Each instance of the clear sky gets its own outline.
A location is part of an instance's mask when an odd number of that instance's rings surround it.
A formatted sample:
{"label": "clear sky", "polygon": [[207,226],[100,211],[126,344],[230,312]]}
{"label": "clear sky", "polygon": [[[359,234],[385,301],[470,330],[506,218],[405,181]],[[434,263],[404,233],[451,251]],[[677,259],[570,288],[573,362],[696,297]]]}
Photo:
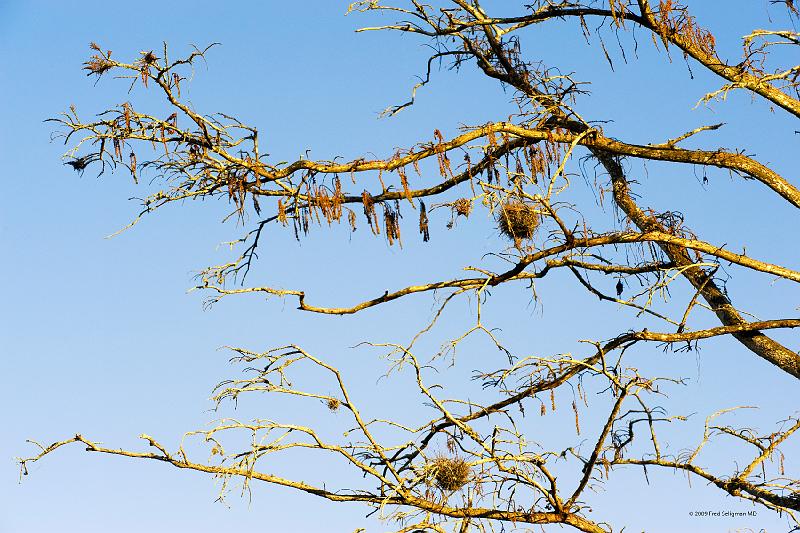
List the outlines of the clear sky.
{"label": "clear sky", "polygon": [[[219,202],[168,207],[117,238],[104,238],[129,222],[148,186],[135,187],[124,173],[96,178],[90,169],[81,178],[59,159],[67,148],[49,139],[53,126],[42,121],[74,105],[84,117],[125,101],[149,103],[149,96],[109,77],[96,84],[80,70],[91,40],[127,59],[167,41],[175,53],[219,41],[187,89],[194,106],[205,112],[223,111],[259,127],[273,160],[292,160],[310,148],[312,157],[384,155],[430,138],[435,127],[451,137],[461,125],[504,119],[513,109],[508,92],[468,67],[459,72],[437,72],[414,106],[392,119],[377,119],[382,108],[405,101],[430,52],[422,39],[385,33],[354,34],[355,28],[380,22],[373,16],[345,15],[346,2],[319,0],[300,2],[57,2],[0,0],[0,174],[4,183],[0,204],[2,304],[0,308],[0,400],[4,414],[0,447],[0,533],[179,531],[210,532],[238,528],[254,531],[385,531],[356,504],[333,504],[277,487],[255,487],[252,502],[231,493],[226,504],[213,503],[219,491],[210,477],[121,458],[92,456],[74,446],[37,463],[21,485],[14,457],[34,453],[26,438],[47,443],[79,432],[114,447],[140,447],[136,435],[147,432],[173,447],[184,433],[217,418],[207,399],[217,381],[236,375],[220,346],[234,344],[258,350],[294,341],[329,358],[351,376],[359,398],[379,414],[425,413],[403,383],[375,382],[386,364],[372,351],[350,348],[362,340],[401,341],[425,324],[433,300],[426,295],[347,318],[314,316],[297,312],[293,301],[233,298],[204,311],[202,293],[185,294],[197,270],[230,257],[221,243],[244,233],[235,223],[220,224],[227,208]],[[609,69],[601,52],[586,45],[577,29],[553,24],[523,38],[524,53],[593,83],[578,107],[587,119],[610,120],[604,133],[637,144],[657,143],[703,124],[726,122],[726,128],[695,141],[693,146],[743,148],[797,184],[798,125],[782,112],[740,93],[710,107],[694,104],[721,83],[693,65],[694,79],[677,53],[671,61],[640,34],[638,58],[624,62],[616,45],[608,47],[616,70]],[[460,268],[501,247],[492,223],[483,213],[446,230],[447,216],[433,217],[431,243],[420,243],[413,220],[405,226],[402,251],[365,233],[321,229],[298,245],[289,232],[270,232],[251,282],[302,289],[319,305],[348,305],[406,284],[457,276]],[[681,211],[700,237],[791,268],[798,268],[797,211],[758,184],[712,170],[707,188],[691,168],[651,165],[637,178],[643,205]],[[640,349],[641,368],[689,378],[668,405],[676,413],[698,413],[685,430],[676,432],[676,447],[688,446],[698,438],[698,424],[707,413],[737,405],[760,405],[761,410],[740,419],[765,431],[798,410],[798,382],[772,368],[734,342],[718,339],[696,354],[665,354],[654,348]],[[490,300],[488,318],[521,353],[581,353],[578,338],[609,338],[636,324],[629,312],[598,302],[566,276],[554,276],[539,287],[540,306],[533,306],[528,295],[505,289]],[[741,528],[786,531],[785,522],[759,507],[756,519],[706,522],[688,519],[690,509],[751,510],[749,505],[670,473],[651,474],[649,487],[639,473],[627,472],[596,497],[594,517],[634,531],[725,531]],[[724,57],[739,58],[738,39],[757,26],[784,27],[781,11],[761,0],[732,0],[725,2],[690,2],[701,24],[714,32]],[[762,319],[795,317],[800,294],[796,287],[732,270],[731,296],[741,307]],[[319,413],[288,413],[263,397],[236,416],[323,416]],[[459,354],[465,372],[502,365],[478,347]],[[442,338],[468,327],[472,319],[465,304],[454,311],[440,332]],[[299,478],[312,478],[336,466],[305,461],[296,466]],[[786,469],[798,478],[800,446],[790,443]],[[731,457],[735,450],[720,448],[706,459],[711,465]],[[544,419],[532,424],[530,432],[562,432]],[[334,416],[320,422],[328,430],[339,430]],[[797,335],[775,334],[796,349]],[[591,211],[591,192],[582,195]]]}

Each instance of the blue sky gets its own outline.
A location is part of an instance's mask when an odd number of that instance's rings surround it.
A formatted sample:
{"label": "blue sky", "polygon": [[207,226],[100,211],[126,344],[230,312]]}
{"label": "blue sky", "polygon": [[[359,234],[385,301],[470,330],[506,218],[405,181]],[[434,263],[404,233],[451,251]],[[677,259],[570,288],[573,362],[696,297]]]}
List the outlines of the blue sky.
{"label": "blue sky", "polygon": [[[5,191],[0,200],[0,240],[7,255],[0,265],[5,302],[0,308],[0,396],[5,413],[0,448],[0,532],[86,531],[216,531],[232,527],[276,531],[385,531],[357,505],[335,505],[282,489],[255,486],[252,503],[231,493],[226,506],[218,503],[212,478],[121,458],[90,456],[74,446],[36,465],[20,485],[13,457],[33,452],[25,439],[49,442],[79,432],[113,446],[141,446],[135,437],[144,431],[174,446],[183,433],[216,418],[207,399],[214,384],[235,374],[220,346],[232,344],[258,349],[295,341],[335,361],[357,385],[357,396],[377,412],[401,415],[420,412],[406,382],[375,382],[387,364],[372,351],[350,348],[362,340],[405,341],[430,315],[432,299],[422,296],[353,317],[319,317],[294,311],[295,302],[233,297],[204,312],[201,293],[186,294],[196,270],[229,258],[221,243],[244,233],[235,223],[220,224],[227,208],[219,202],[171,206],[114,239],[104,238],[129,222],[148,186],[134,186],[124,174],[79,177],[59,160],[66,147],[49,140],[52,126],[42,121],[74,104],[84,117],[128,99],[148,105],[152,97],[109,78],[96,84],[80,70],[91,40],[127,59],[167,41],[175,53],[219,41],[189,87],[191,102],[205,112],[224,111],[258,127],[274,160],[292,160],[309,148],[315,157],[382,155],[429,138],[435,127],[452,136],[460,125],[504,119],[513,109],[508,92],[470,69],[435,74],[433,83],[418,94],[417,105],[390,119],[376,118],[383,107],[404,102],[430,51],[419,38],[383,33],[355,34],[354,28],[379,22],[374,16],[344,15],[346,3],[318,0],[306,2],[136,2],[0,2],[0,158]],[[578,107],[587,119],[609,120],[604,133],[637,144],[657,143],[705,123],[727,122],[726,127],[690,146],[743,148],[796,183],[797,122],[744,94],[733,94],[727,102],[694,108],[698,99],[721,83],[692,65],[694,80],[678,54],[669,59],[640,34],[639,57],[625,64],[611,45],[616,71],[610,71],[601,53],[585,45],[577,28],[553,25],[523,36],[524,52],[593,83]],[[251,282],[305,289],[313,303],[343,306],[407,284],[454,276],[500,246],[492,222],[478,213],[448,232],[445,216],[433,217],[431,244],[420,243],[413,222],[405,227],[403,250],[365,233],[320,229],[298,245],[290,232],[270,232]],[[690,168],[650,164],[645,173],[633,164],[644,206],[683,211],[688,225],[709,242],[725,243],[771,262],[797,269],[796,212],[758,184],[712,170],[706,189]],[[776,371],[732,341],[710,341],[699,354],[664,354],[654,348],[640,350],[641,368],[690,378],[668,404],[676,412],[699,413],[686,429],[675,432],[676,443],[690,444],[704,415],[724,407],[758,404],[763,409],[740,420],[764,428],[797,411],[797,382]],[[636,324],[628,312],[598,301],[558,274],[537,287],[542,302],[536,307],[522,290],[499,289],[488,304],[488,319],[518,351],[548,354],[581,350],[576,338],[608,338]],[[722,531],[745,527],[781,531],[785,523],[759,507],[757,520],[704,523],[685,516],[697,506],[747,511],[751,507],[672,474],[661,474],[647,487],[638,473],[627,472],[596,498],[596,516],[637,531]],[[721,12],[709,2],[691,2],[700,22],[714,31],[725,57],[739,58],[738,39],[752,27],[769,25],[766,2],[736,0]],[[730,293],[739,306],[763,319],[797,316],[798,289],[734,270]],[[454,386],[473,369],[499,366],[479,343],[458,354],[465,373],[451,376]],[[470,326],[470,307],[456,306],[437,335],[440,340]],[[261,398],[240,415],[278,412],[282,416],[323,416],[314,412],[295,413]],[[307,462],[297,465],[299,478],[312,477],[336,466]],[[576,196],[610,228],[613,216],[594,207],[586,188]],[[531,432],[561,433],[558,421],[532,421]],[[724,461],[734,450],[721,447],[708,461]],[[338,430],[335,417],[319,422],[328,430]],[[775,335],[797,349],[797,336]],[[619,498],[629,498],[634,508],[622,509]],[[775,28],[785,22],[772,7]],[[786,468],[799,471],[790,455]]]}

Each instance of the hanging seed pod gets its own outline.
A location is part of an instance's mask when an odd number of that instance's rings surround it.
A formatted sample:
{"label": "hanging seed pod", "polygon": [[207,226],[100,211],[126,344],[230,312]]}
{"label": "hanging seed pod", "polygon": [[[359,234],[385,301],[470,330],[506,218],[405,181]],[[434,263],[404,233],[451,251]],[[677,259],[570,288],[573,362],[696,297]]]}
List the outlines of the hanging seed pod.
{"label": "hanging seed pod", "polygon": [[430,238],[429,229],[429,220],[427,214],[426,207],[423,201],[421,199],[419,202],[420,207],[419,224],[419,232],[423,237],[423,242],[428,242]]}

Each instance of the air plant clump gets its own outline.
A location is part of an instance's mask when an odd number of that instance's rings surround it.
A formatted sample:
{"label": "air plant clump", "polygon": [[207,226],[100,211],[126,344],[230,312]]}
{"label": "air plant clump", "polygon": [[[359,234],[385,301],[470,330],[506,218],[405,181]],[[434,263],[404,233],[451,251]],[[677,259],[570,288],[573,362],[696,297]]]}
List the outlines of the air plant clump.
{"label": "air plant clump", "polygon": [[96,56],[93,56],[90,60],[84,63],[84,70],[88,70],[87,76],[92,75],[96,75],[100,76],[107,71],[113,68],[114,64],[110,61],[104,58]]}
{"label": "air plant clump", "polygon": [[456,456],[450,457],[442,456],[438,456],[426,467],[436,486],[443,491],[448,492],[456,491],[462,488],[469,480],[471,472],[470,466],[463,458]]}
{"label": "air plant clump", "polygon": [[153,51],[141,51],[142,58],[140,60],[143,64],[152,65],[156,63],[159,58],[155,55]]}
{"label": "air plant clump", "polygon": [[466,198],[458,198],[452,205],[452,209],[455,214],[460,216],[469,217],[472,209],[472,204],[470,200]]}
{"label": "air plant clump", "polygon": [[520,201],[512,200],[501,204],[500,208],[500,212],[497,218],[499,230],[501,234],[515,241],[532,238],[540,223],[540,216],[532,205]]}
{"label": "air plant clump", "polygon": [[77,157],[67,162],[64,164],[71,166],[76,172],[81,172],[91,163],[93,159],[92,155],[85,155],[87,156]]}
{"label": "air plant clump", "polygon": [[93,75],[102,76],[107,71],[113,68],[116,65],[110,60],[111,52],[110,50],[104,53],[97,43],[92,42],[89,46],[93,50],[97,51],[98,53],[91,56],[89,60],[84,63],[83,70],[87,70],[87,76]]}
{"label": "air plant clump", "polygon": [[217,455],[224,456],[225,454],[224,450],[222,448],[219,444],[215,444],[211,450],[211,455],[213,456]]}
{"label": "air plant clump", "polygon": [[341,403],[339,399],[331,397],[327,400],[326,404],[328,408],[331,412],[335,412],[336,411],[340,408]]}

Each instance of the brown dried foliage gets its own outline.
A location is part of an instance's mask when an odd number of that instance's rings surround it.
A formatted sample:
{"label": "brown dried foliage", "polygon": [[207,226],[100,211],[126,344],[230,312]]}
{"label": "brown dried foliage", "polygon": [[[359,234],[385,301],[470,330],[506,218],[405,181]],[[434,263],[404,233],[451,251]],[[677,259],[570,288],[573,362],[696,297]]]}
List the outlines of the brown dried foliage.
{"label": "brown dried foliage", "polygon": [[687,40],[689,45],[707,56],[715,56],[715,39],[710,32],[699,27],[694,17],[689,14],[686,7],[676,3],[675,0],[660,0],[658,12],[655,19],[656,29],[661,36],[665,49],[668,48],[669,39],[676,36],[680,36]]}
{"label": "brown dried foliage", "polygon": [[334,180],[334,190],[332,195],[327,188],[323,186],[316,187],[312,197],[309,198],[309,202],[319,208],[323,216],[329,225],[334,221],[340,221],[342,214],[342,207],[343,197],[340,180],[337,176]]}

